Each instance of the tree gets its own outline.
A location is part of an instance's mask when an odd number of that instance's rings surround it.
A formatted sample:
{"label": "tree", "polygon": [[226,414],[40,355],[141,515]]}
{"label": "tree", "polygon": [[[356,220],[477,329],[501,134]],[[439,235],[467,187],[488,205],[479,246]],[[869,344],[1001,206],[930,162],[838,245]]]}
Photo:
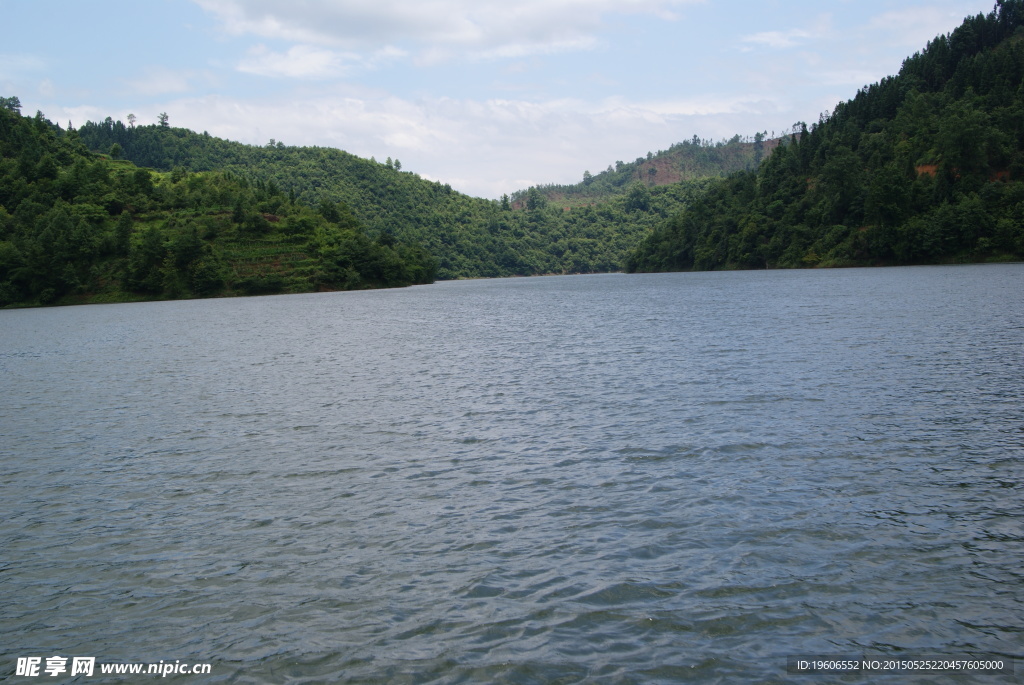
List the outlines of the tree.
{"label": "tree", "polygon": [[127,116],[127,120],[131,128],[134,128],[137,120],[137,116],[130,112]]}
{"label": "tree", "polygon": [[176,268],[184,271],[194,262],[198,260],[203,254],[204,243],[199,237],[197,229],[193,224],[179,231],[171,240],[167,246]]}
{"label": "tree", "polygon": [[136,169],[132,177],[133,179],[136,192],[149,196],[153,193],[153,184],[150,172],[145,169]]}
{"label": "tree", "polygon": [[647,211],[650,207],[651,196],[647,186],[637,180],[631,186],[626,199],[625,208],[627,212],[640,211]]}
{"label": "tree", "polygon": [[59,167],[52,155],[46,153],[42,158],[36,168],[35,173],[35,177],[39,179],[57,179],[59,172]]}
{"label": "tree", "polygon": [[534,185],[528,189],[527,194],[526,208],[531,211],[542,209],[546,206],[546,199]]}
{"label": "tree", "polygon": [[158,122],[159,126],[164,128],[169,127],[169,115],[165,112],[161,112],[158,116]]}
{"label": "tree", "polygon": [[123,151],[121,145],[115,142],[111,146],[109,151],[109,155],[112,159],[116,160],[120,159]]}
{"label": "tree", "polygon": [[335,203],[334,203],[329,200],[324,199],[320,201],[319,212],[323,218],[332,223],[336,224],[340,222],[341,218],[340,214]]}
{"label": "tree", "polygon": [[206,255],[192,263],[189,269],[189,280],[192,291],[197,295],[204,297],[215,293],[223,287],[224,280],[220,265],[213,255]]}
{"label": "tree", "polygon": [[131,214],[127,211],[123,211],[120,216],[115,228],[115,234],[114,245],[115,253],[121,255],[128,255],[130,248],[130,240],[133,228],[133,222]]}
{"label": "tree", "polygon": [[166,248],[162,234],[157,228],[150,226],[142,233],[140,242],[131,250],[126,281],[126,287],[131,290],[136,290],[152,293],[158,293],[162,290],[163,275],[161,268],[166,252]]}
{"label": "tree", "polygon": [[[365,205],[331,205],[332,225],[302,201],[289,203],[285,194],[298,188],[298,178],[268,172],[265,160],[303,155],[296,147],[272,153],[246,146],[241,170],[224,169],[222,161],[201,160],[220,172],[189,174],[196,157],[205,154],[211,138],[179,129],[172,133],[153,124],[130,131],[119,121],[86,122],[83,135],[69,134],[40,115],[25,118],[5,108],[12,105],[6,98],[0,111],[0,306],[62,304],[74,301],[118,301],[126,299],[288,291],[303,292],[326,286],[362,287],[400,285],[432,279],[436,267],[426,251],[409,243],[399,220],[376,244],[360,226],[354,211],[366,212]],[[340,257],[350,257],[337,283],[325,281],[326,267],[319,252],[319,244],[345,245]],[[100,152],[151,157],[171,173],[158,175],[129,163],[116,163]],[[427,183],[411,176],[373,173],[366,175],[400,191]],[[341,159],[367,169],[370,164],[336,150],[327,154],[317,149],[300,160],[303,172],[310,170],[309,157]],[[464,213],[464,197],[449,192],[452,210]],[[330,192],[326,197],[341,198],[351,194]]]}

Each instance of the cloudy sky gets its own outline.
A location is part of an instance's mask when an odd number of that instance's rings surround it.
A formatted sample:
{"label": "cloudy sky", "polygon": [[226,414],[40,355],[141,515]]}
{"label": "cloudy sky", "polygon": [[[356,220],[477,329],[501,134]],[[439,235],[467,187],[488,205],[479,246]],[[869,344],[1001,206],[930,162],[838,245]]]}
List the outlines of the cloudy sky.
{"label": "cloudy sky", "polygon": [[404,169],[476,196],[491,198],[539,183],[577,183],[586,169],[596,173],[618,160],[627,161],[693,137],[716,140],[763,131],[780,133],[800,120],[810,122],[864,85],[898,71],[902,60],[970,15],[991,10],[995,0],[307,0],[89,0],[0,0],[5,29],[0,49],[0,96],[18,96],[27,115],[39,110],[64,126],[134,113],[141,123],[152,123],[165,110],[172,124],[247,143],[262,144],[273,138],[291,145],[335,146],[363,157],[400,158]]}

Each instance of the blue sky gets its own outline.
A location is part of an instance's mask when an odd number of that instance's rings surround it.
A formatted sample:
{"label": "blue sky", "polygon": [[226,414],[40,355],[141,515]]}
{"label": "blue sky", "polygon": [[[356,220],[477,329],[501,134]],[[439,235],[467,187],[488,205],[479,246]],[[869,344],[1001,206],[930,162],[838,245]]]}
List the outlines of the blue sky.
{"label": "blue sky", "polygon": [[6,35],[0,47],[0,95],[20,97],[24,114],[39,111],[63,125],[136,115],[140,123],[154,123],[159,112],[168,112],[171,124],[257,145],[276,139],[288,144],[338,147],[364,157],[401,159],[404,169],[476,196],[493,198],[534,184],[578,182],[585,169],[595,173],[618,160],[628,161],[693,137],[716,140],[763,131],[780,133],[799,121],[811,122],[862,87],[898,70],[903,59],[961,23],[963,17],[991,10],[995,0],[839,0],[834,2],[709,0],[147,0],[132,3],[103,0],[0,0]]}

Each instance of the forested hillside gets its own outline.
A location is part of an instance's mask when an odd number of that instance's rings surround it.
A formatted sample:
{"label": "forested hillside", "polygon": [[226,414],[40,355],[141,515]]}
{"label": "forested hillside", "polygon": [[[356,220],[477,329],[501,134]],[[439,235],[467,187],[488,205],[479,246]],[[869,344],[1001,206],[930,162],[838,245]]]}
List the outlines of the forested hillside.
{"label": "forested hillside", "polygon": [[[372,236],[386,236],[419,244],[438,259],[438,278],[487,277],[552,273],[589,273],[621,270],[628,255],[654,227],[683,208],[688,198],[705,184],[699,180],[657,186],[645,170],[646,180],[637,180],[634,167],[598,176],[594,188],[608,187],[586,202],[564,203],[535,187],[520,193],[518,203],[507,197],[494,201],[469,197],[403,169],[399,160],[366,160],[333,148],[293,147],[274,140],[263,146],[246,145],[171,126],[165,116],[158,124],[144,126],[108,119],[100,123],[87,122],[76,131],[90,150],[122,156],[138,165],[168,172],[177,169],[194,172],[222,170],[270,184],[298,202],[317,207],[322,201],[345,203]],[[687,143],[689,167],[670,172],[691,179],[720,176],[724,164],[748,166],[755,160],[755,143],[739,143],[738,138],[728,143]]]}
{"label": "forested hillside", "polygon": [[[764,157],[779,144],[780,138],[768,138],[765,131],[747,140],[736,134],[732,139],[715,142],[700,139],[695,135],[691,140],[674,144],[667,150],[647,153],[646,157],[639,157],[633,162],[617,162],[598,174],[585,171],[581,183],[569,185],[552,184],[537,186],[537,190],[547,201],[566,208],[588,204],[592,205],[627,193],[638,183],[652,187],[726,176],[737,171],[756,169]],[[532,189],[513,192],[510,199],[514,208],[525,207]]]}
{"label": "forested hillside", "polygon": [[711,185],[707,192],[649,236],[628,260],[629,271],[901,264],[1024,259],[1024,1],[1002,0],[991,14],[970,18],[948,36],[940,36],[905,61],[899,74],[868,87],[811,126],[796,132],[755,171],[738,173]]}
{"label": "forested hillside", "polygon": [[345,206],[325,202],[317,211],[293,200],[273,184],[224,172],[191,173],[180,169],[163,174],[90,154],[75,133],[62,130],[39,113],[34,117],[21,117],[18,97],[0,98],[0,306],[77,303],[383,287],[433,282],[436,264],[424,249],[388,238],[370,239]]}
{"label": "forested hillside", "polygon": [[153,126],[107,120],[64,130],[41,115],[21,117],[18,97],[0,98],[0,306],[206,296],[396,286],[448,278],[616,271],[624,265],[631,271],[906,264],[1024,259],[1024,0],[1002,0],[991,14],[975,16],[905,61],[899,74],[867,87],[810,126],[802,125],[781,140],[757,136],[715,143],[695,139],[585,178],[576,185],[533,187],[495,201],[468,197],[403,169],[399,160],[365,160],[331,148],[294,147],[272,140],[265,146],[250,146],[171,126],[165,114]]}

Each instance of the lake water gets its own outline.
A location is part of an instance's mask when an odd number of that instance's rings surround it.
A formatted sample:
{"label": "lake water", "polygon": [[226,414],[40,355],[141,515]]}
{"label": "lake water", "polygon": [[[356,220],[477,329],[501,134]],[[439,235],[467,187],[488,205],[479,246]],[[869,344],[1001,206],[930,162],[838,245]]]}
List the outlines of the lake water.
{"label": "lake water", "polygon": [[[449,282],[400,290],[0,311],[0,680],[14,677],[16,657],[91,656],[102,662],[210,662],[211,677],[180,677],[181,682],[786,682],[835,682],[825,677],[786,674],[791,655],[1021,655],[1024,642],[1024,265],[557,277]],[[992,674],[960,682],[1008,682]]]}

